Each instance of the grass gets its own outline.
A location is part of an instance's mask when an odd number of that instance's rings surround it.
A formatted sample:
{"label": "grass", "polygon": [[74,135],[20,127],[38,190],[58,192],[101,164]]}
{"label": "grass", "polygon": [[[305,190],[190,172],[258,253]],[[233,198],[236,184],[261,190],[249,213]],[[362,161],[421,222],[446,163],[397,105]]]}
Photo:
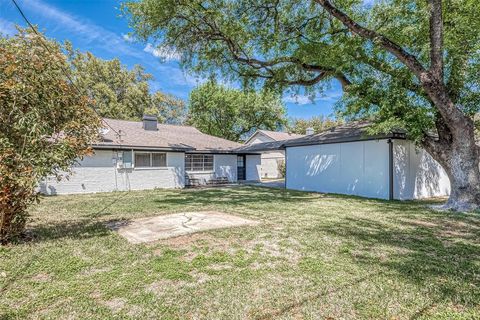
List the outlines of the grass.
{"label": "grass", "polygon": [[[33,239],[27,242],[0,248],[0,319],[21,318],[61,318],[94,319],[117,318],[216,319],[480,319],[480,218],[478,214],[440,213],[427,209],[425,202],[394,202],[243,186],[232,188],[196,190],[160,190],[120,193],[48,197],[33,209],[29,231]],[[106,222],[178,212],[200,210],[217,210],[261,221],[258,226],[217,230],[141,245],[130,244],[105,226]]]}

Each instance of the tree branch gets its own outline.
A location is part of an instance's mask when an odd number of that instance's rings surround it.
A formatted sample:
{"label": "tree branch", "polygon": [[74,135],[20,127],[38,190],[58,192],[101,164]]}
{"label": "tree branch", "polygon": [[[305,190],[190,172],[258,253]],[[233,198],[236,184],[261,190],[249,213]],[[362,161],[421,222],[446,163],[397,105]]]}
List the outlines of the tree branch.
{"label": "tree branch", "polygon": [[430,17],[429,21],[430,25],[430,59],[431,63],[430,68],[430,73],[439,81],[443,81],[443,68],[444,70],[443,61],[443,28],[442,5],[442,0],[428,0],[429,2]]}
{"label": "tree branch", "polygon": [[421,63],[411,54],[410,54],[397,44],[385,36],[367,28],[363,27],[352,19],[346,14],[338,9],[328,0],[314,0],[319,4],[330,14],[336,18],[346,26],[350,30],[354,33],[362,37],[373,41],[395,56],[411,70],[415,74],[420,78],[427,72]]}

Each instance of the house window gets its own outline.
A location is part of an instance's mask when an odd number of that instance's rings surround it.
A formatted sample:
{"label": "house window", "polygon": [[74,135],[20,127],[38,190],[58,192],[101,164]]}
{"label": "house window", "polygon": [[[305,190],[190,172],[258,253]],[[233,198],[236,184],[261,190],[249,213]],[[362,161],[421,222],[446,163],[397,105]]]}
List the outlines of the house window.
{"label": "house window", "polygon": [[186,171],[213,171],[214,163],[214,156],[212,155],[194,154],[186,154],[185,161],[185,167]]}
{"label": "house window", "polygon": [[152,167],[165,167],[167,166],[166,159],[166,154],[164,153],[152,153]]}
{"label": "house window", "polygon": [[135,167],[137,168],[158,167],[165,167],[167,166],[166,161],[166,153],[162,153],[140,152],[135,152]]}

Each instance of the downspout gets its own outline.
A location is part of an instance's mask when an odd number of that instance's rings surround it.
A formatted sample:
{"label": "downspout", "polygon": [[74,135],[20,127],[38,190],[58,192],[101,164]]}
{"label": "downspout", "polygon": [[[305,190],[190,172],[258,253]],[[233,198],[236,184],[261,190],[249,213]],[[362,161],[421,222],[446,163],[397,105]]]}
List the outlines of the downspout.
{"label": "downspout", "polygon": [[285,170],[284,185],[284,189],[287,189],[287,149],[289,148],[285,147]]}
{"label": "downspout", "polygon": [[387,144],[388,142],[389,148],[389,200],[394,200],[394,175],[393,160],[394,162],[393,155],[393,143],[392,139],[388,139]]}

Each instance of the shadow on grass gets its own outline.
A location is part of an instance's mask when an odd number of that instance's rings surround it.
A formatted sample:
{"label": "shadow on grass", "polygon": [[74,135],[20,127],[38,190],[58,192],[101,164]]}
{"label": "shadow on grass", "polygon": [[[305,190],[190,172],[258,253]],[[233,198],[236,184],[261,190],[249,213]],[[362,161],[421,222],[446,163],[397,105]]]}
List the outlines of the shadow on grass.
{"label": "shadow on grass", "polygon": [[[379,268],[382,272],[391,273],[418,287],[427,290],[429,298],[432,302],[431,306],[439,302],[447,302],[471,307],[476,306],[480,303],[480,280],[479,276],[480,254],[480,216],[474,215],[462,216],[458,214],[440,214],[432,213],[427,219],[411,217],[407,214],[403,214],[395,224],[389,224],[369,219],[361,219],[346,218],[343,223],[313,226],[309,228],[307,232],[316,232],[351,241],[355,254],[351,256],[354,263],[365,265],[365,268]],[[430,308],[426,307],[413,313],[412,318],[418,318]]]}
{"label": "shadow on grass", "polygon": [[378,276],[378,273],[373,273],[366,276],[361,277],[350,282],[340,286],[332,290],[327,291],[308,296],[304,298],[297,302],[292,303],[276,311],[269,313],[263,314],[255,319],[262,320],[266,320],[275,319],[292,311],[298,308],[300,308],[304,305],[315,300],[322,298],[334,293],[340,292],[345,289],[349,288],[368,280],[375,276]]}
{"label": "shadow on grass", "polygon": [[75,221],[67,220],[69,221],[59,222],[51,224],[42,224],[31,227],[27,231],[32,234],[31,242],[35,243],[36,242],[56,240],[65,238],[80,239],[85,239],[97,237],[101,237],[109,235],[110,229],[107,227],[105,222],[99,222],[88,220]]}
{"label": "shadow on grass", "polygon": [[200,206],[213,205],[227,205],[236,206],[243,205],[247,203],[254,203],[259,205],[273,202],[277,204],[301,202],[307,202],[317,200],[311,193],[296,191],[275,189],[263,187],[243,186],[234,186],[236,187],[224,188],[192,189],[186,189],[178,193],[171,195],[164,199],[156,199],[155,202],[167,205],[196,205]]}

